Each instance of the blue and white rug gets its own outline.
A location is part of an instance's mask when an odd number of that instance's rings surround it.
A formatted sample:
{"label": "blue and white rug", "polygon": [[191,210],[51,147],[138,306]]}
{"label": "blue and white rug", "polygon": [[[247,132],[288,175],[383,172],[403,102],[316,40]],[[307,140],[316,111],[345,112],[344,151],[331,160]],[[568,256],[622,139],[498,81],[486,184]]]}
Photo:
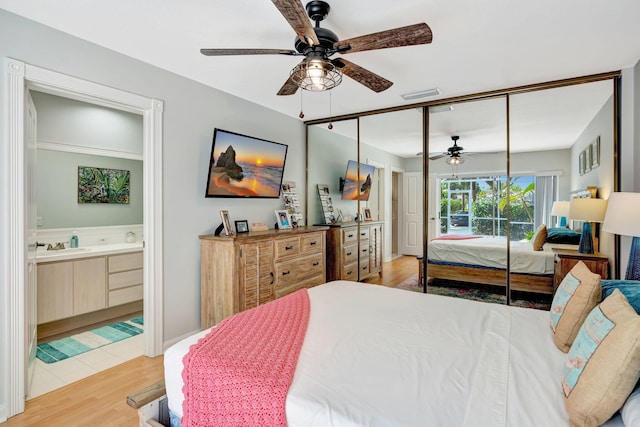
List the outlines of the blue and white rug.
{"label": "blue and white rug", "polygon": [[40,344],[37,347],[36,357],[45,363],[49,364],[54,363],[121,340],[135,336],[142,333],[143,317],[141,316],[127,321],[116,323],[46,343]]}

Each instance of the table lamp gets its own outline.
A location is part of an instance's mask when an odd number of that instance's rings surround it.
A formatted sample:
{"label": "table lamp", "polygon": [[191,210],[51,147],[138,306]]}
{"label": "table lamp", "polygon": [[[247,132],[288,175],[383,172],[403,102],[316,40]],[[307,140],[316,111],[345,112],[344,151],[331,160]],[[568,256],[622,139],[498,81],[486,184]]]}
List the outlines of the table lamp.
{"label": "table lamp", "polygon": [[610,195],[602,230],[614,234],[629,236],[633,236],[625,278],[627,280],[640,280],[640,220],[638,220],[638,212],[640,212],[640,193],[622,192],[615,192]]}
{"label": "table lamp", "polygon": [[579,253],[590,254],[594,254],[594,249],[591,222],[602,222],[604,218],[607,206],[607,200],[592,198],[575,198],[570,201],[569,218],[570,220],[584,221],[578,251]]}
{"label": "table lamp", "polygon": [[560,217],[559,227],[566,227],[567,223],[567,216],[569,215],[570,201],[554,201],[552,206],[551,213],[552,216]]}

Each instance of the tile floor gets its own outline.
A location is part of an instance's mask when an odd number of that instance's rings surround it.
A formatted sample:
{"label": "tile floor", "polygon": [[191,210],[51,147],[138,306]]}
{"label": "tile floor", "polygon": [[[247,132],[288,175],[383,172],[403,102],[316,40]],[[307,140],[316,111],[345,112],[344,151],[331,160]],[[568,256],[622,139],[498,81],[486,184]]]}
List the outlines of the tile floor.
{"label": "tile floor", "polygon": [[144,333],[130,338],[104,346],[56,363],[48,364],[36,359],[33,377],[27,400],[61,387],[144,354]]}

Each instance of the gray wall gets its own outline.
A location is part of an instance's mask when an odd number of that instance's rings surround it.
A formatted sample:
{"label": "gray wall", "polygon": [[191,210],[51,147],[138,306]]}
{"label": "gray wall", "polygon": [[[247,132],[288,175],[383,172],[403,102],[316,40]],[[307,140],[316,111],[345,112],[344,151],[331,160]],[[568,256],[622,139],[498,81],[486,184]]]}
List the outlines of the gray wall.
{"label": "gray wall", "polygon": [[[38,217],[42,218],[42,229],[105,226],[139,224],[143,224],[143,162],[138,160],[119,159],[119,158],[44,150],[38,150],[37,181],[37,207]],[[126,170],[130,171],[130,202],[126,204],[100,204],[78,203],[78,166],[86,166]]]}
{"label": "gray wall", "polygon": [[37,140],[74,146],[96,148],[131,153],[143,154],[143,123],[142,116],[122,111],[35,91],[31,91],[38,118],[37,129]]}

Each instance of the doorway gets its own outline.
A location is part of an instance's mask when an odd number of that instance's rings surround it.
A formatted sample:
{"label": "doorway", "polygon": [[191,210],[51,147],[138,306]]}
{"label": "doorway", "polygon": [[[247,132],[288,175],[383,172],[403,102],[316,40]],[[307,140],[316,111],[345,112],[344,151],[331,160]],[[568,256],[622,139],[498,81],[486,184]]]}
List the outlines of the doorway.
{"label": "doorway", "polygon": [[3,303],[5,318],[12,327],[5,341],[9,351],[0,369],[10,374],[3,380],[3,387],[7,392],[6,416],[10,417],[24,411],[28,354],[26,347],[28,331],[27,314],[31,304],[25,291],[25,280],[28,270],[27,244],[29,240],[27,225],[28,209],[28,200],[25,194],[28,182],[25,163],[27,155],[24,137],[26,90],[30,89],[143,115],[143,149],[145,165],[144,176],[144,238],[151,243],[145,246],[144,257],[144,307],[146,330],[144,337],[145,355],[154,356],[162,353],[162,291],[163,287],[162,264],[162,120],[163,102],[94,83],[7,58],[5,62],[7,105],[4,122],[7,126],[7,138],[10,156],[5,176],[11,195],[8,214],[3,219],[3,227],[12,231],[7,237],[6,246],[12,255],[8,261],[5,276],[9,285],[8,298]]}
{"label": "doorway", "polygon": [[393,171],[392,174],[391,209],[391,218],[392,222],[391,231],[391,256],[394,258],[399,256],[399,238],[398,240],[399,232],[399,184],[400,176],[398,172]]}
{"label": "doorway", "polygon": [[[30,180],[31,202],[29,206],[30,229],[39,245],[35,252],[34,284],[29,286],[37,296],[33,322],[37,325],[37,354],[33,357],[34,344],[29,346],[29,370],[31,378],[27,378],[27,396],[28,400],[144,354],[142,241],[143,231],[143,165],[142,142],[143,116],[34,90],[28,90],[30,118],[37,127],[36,138],[30,137],[28,145],[35,146],[36,155],[27,164],[27,176],[36,178]],[[49,244],[54,246],[63,245],[64,249],[46,248]],[[29,242],[28,252],[35,242]],[[58,260],[67,253],[67,259]],[[103,193],[95,192],[100,187]],[[71,236],[78,238],[71,242]]]}

